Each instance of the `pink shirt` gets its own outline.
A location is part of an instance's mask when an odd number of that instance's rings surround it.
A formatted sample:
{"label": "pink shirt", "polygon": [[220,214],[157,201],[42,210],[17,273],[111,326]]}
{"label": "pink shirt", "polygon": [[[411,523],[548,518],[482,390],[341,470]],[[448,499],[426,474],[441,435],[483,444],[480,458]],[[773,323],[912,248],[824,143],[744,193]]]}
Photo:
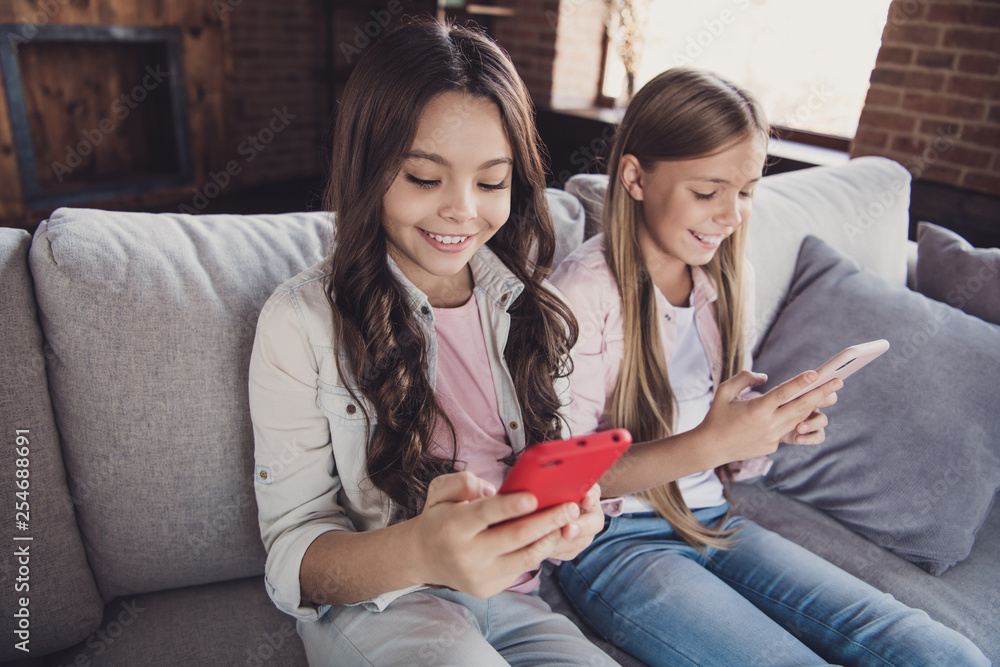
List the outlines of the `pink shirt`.
{"label": "pink shirt", "polygon": [[[500,461],[512,453],[500,415],[496,393],[493,383],[479,311],[474,296],[458,308],[433,308],[438,345],[435,394],[440,405],[454,426],[459,449],[457,468],[474,473],[499,489],[508,467]],[[451,439],[446,426],[442,423],[435,435],[435,453],[443,457],[451,457]]]}
{"label": "pink shirt", "polygon": [[[458,445],[456,469],[469,471],[490,482],[499,489],[509,467],[501,461],[512,453],[501,417],[491,372],[479,309],[474,296],[458,308],[433,308],[438,347],[435,395],[441,407],[453,424]],[[452,441],[446,425],[441,423],[435,434],[434,454],[450,459]],[[526,594],[538,587],[540,580],[538,570],[524,573],[508,590]]]}
{"label": "pink shirt", "polygon": [[[604,234],[598,234],[581,245],[561,263],[550,280],[563,293],[578,319],[581,334],[572,354],[574,368],[570,379],[572,399],[568,416],[572,433],[589,433],[607,428],[611,397],[619,374],[624,352],[624,335],[620,301],[616,282],[604,258]],[[722,343],[715,312],[717,293],[706,272],[700,267],[692,267],[693,287],[691,301],[694,311],[694,324],[709,360],[713,389],[717,389],[722,375]],[[664,356],[668,360],[673,358],[677,339],[676,310],[657,288],[656,298]],[[747,355],[743,366],[749,370],[753,363],[749,353],[755,342],[756,328],[753,318],[753,271],[749,263],[745,263],[745,291],[748,301],[745,306],[748,319],[744,326]],[[766,470],[769,461],[763,457],[743,463],[747,478]]]}

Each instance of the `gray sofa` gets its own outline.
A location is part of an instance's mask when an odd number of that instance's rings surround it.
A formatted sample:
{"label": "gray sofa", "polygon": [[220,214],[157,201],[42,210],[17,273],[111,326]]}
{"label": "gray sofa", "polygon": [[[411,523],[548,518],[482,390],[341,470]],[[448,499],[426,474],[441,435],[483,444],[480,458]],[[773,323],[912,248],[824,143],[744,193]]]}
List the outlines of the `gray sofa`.
{"label": "gray sofa", "polygon": [[[0,558],[3,628],[0,660],[19,665],[305,665],[305,657],[291,618],[277,611],[266,596],[262,575],[265,555],[258,533],[252,483],[253,445],[246,395],[248,359],[259,310],[276,285],[322,258],[332,227],[323,213],[252,216],[193,216],[60,209],[40,225],[33,238],[23,231],[0,229],[0,285],[2,316],[0,421],[6,431],[0,494],[13,515],[17,502],[27,502],[27,516],[6,521],[7,543]],[[759,185],[750,255],[757,269],[757,321],[762,334],[780,312],[803,237],[817,234],[903,289],[914,248],[906,239],[908,174],[894,163],[874,158],[767,178]],[[736,487],[735,497],[746,514],[972,638],[994,662],[1000,654],[1000,515],[994,506],[978,534],[970,556],[937,578],[858,534],[825,512],[762,483]],[[583,240],[599,207],[599,183],[584,177],[549,195],[560,233],[560,258]],[[878,219],[862,225],[866,243],[854,243],[851,227],[874,202],[881,202]],[[558,610],[574,615],[549,576],[542,592]],[[621,664],[639,664],[621,650],[603,645]]]}

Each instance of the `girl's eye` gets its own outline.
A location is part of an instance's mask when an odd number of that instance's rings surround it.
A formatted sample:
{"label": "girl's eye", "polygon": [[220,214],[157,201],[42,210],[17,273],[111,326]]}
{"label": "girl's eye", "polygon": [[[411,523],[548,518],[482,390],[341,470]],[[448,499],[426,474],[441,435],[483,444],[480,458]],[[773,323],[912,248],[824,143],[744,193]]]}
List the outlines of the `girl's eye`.
{"label": "girl's eye", "polygon": [[426,180],[420,179],[410,174],[406,174],[406,179],[410,182],[416,185],[421,188],[428,189],[433,187],[440,182],[436,180]]}
{"label": "girl's eye", "polygon": [[493,184],[479,183],[478,185],[482,190],[490,192],[502,190],[508,186],[503,182],[497,184]]}
{"label": "girl's eye", "polygon": [[752,198],[753,195],[753,191],[741,191],[740,190],[739,195],[744,198]]}
{"label": "girl's eye", "polygon": [[714,192],[706,194],[701,193],[692,191],[697,200],[703,200],[705,201],[710,200],[714,197],[716,193]]}

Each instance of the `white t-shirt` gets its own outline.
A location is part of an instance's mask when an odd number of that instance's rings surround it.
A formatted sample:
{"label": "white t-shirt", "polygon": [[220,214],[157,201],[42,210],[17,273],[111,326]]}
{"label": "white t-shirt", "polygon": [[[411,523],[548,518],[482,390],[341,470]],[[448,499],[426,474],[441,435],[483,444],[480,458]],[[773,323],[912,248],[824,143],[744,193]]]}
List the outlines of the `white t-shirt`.
{"label": "white t-shirt", "polygon": [[[710,407],[714,395],[710,364],[706,351],[694,322],[694,307],[675,307],[675,324],[677,328],[677,335],[673,358],[668,361],[668,374],[671,387],[676,399],[676,408],[674,416],[674,433],[681,433],[692,429],[702,422]],[[681,478],[677,482],[686,504],[693,509],[720,505],[725,502],[722,483],[712,469]],[[652,507],[635,496],[627,496],[624,502],[623,513],[649,511]]]}

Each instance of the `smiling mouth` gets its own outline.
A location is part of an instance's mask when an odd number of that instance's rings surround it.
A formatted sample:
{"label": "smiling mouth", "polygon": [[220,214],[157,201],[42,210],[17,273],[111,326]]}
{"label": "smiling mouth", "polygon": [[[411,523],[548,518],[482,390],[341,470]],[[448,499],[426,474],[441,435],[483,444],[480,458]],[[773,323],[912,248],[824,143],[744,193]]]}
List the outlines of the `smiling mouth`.
{"label": "smiling mouth", "polygon": [[442,244],[458,244],[463,242],[468,239],[472,235],[460,236],[447,235],[449,236],[434,234],[422,229],[420,231],[429,237]]}
{"label": "smiling mouth", "polygon": [[718,245],[725,239],[727,235],[723,234],[716,235],[702,234],[689,230],[690,233],[697,239],[703,243],[711,245]]}

